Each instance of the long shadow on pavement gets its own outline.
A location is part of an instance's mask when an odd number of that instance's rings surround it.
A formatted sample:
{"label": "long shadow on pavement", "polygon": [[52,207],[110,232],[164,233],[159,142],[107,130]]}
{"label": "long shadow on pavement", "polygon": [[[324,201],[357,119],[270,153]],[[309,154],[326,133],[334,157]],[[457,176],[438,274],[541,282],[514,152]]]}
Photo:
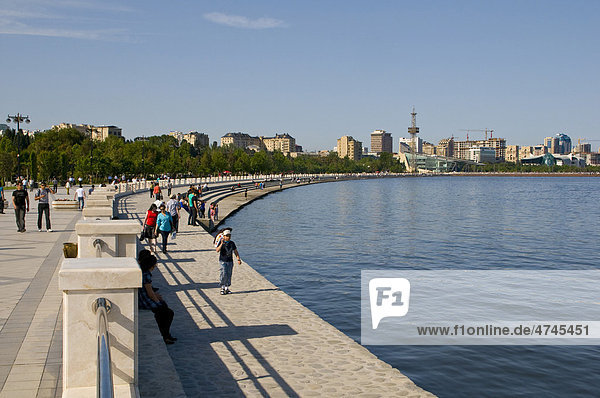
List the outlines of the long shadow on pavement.
{"label": "long shadow on pavement", "polygon": [[[294,335],[298,333],[288,325],[280,324],[245,326],[236,326],[202,289],[219,287],[216,283],[195,283],[180,265],[181,259],[174,259],[167,253],[166,258],[159,260],[162,265],[162,272],[167,272],[177,285],[169,287],[161,272],[156,272],[155,280],[166,294],[167,301],[175,313],[173,330],[186,331],[194,331],[178,341],[175,345],[169,346],[168,351],[180,377],[184,389],[188,396],[203,396],[209,394],[236,396],[246,396],[245,392],[240,387],[238,383],[241,379],[232,374],[228,366],[211,345],[217,342],[226,348],[229,355],[242,370],[245,376],[243,380],[251,381],[256,390],[266,398],[269,394],[261,384],[259,379],[272,378],[287,396],[299,396],[293,389],[252,344],[249,339],[273,336]],[[200,315],[209,328],[200,329],[186,306],[176,295],[176,291],[183,292],[188,300],[193,306],[192,310]],[[247,363],[257,361],[266,371],[267,375],[257,376],[255,369],[251,369]],[[241,343],[252,358],[242,358],[231,342]],[[217,327],[206,312],[214,312],[226,326]],[[197,293],[201,300],[194,297]]]}

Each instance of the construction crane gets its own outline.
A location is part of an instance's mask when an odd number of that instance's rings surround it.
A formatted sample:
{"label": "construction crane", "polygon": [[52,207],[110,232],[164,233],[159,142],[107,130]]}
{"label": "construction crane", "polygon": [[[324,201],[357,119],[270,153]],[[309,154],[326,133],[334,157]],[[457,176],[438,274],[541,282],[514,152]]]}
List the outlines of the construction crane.
{"label": "construction crane", "polygon": [[492,133],[495,131],[492,129],[484,128],[486,129],[462,129],[459,131],[466,131],[467,133],[467,141],[469,141],[468,134],[469,136],[469,132],[484,132],[485,134],[485,140],[488,140],[488,131],[490,134],[490,138],[492,138]]}

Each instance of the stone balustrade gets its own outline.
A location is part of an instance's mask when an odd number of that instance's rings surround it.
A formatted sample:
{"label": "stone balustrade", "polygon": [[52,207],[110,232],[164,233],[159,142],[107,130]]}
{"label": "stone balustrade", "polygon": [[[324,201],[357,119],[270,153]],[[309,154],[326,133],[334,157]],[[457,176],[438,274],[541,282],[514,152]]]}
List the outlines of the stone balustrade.
{"label": "stone balustrade", "polygon": [[113,217],[113,207],[85,207],[82,212],[84,220],[111,220]]}

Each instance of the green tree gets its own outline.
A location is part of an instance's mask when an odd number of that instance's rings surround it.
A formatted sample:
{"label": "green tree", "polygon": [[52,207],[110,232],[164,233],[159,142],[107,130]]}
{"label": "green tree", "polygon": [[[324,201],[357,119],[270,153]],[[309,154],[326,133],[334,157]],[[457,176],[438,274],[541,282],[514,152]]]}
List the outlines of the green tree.
{"label": "green tree", "polygon": [[251,158],[250,163],[251,168],[252,172],[257,173],[267,173],[271,170],[272,166],[271,161],[265,151],[258,151],[260,152],[255,152]]}

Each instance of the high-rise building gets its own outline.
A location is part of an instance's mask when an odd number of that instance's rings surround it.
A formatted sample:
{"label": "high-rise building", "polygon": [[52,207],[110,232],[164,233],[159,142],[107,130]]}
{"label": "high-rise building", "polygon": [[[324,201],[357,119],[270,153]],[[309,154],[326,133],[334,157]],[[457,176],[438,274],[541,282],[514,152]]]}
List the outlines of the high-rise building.
{"label": "high-rise building", "polygon": [[342,158],[347,157],[352,160],[360,160],[362,153],[362,143],[356,140],[350,136],[343,136],[337,140],[337,152],[339,157]]}
{"label": "high-rise building", "polygon": [[519,159],[519,146],[517,145],[510,145],[506,147],[506,152],[505,161],[508,162],[514,163],[518,163]]}
{"label": "high-rise building", "polygon": [[555,154],[567,154],[571,152],[572,146],[572,142],[569,136],[563,133],[559,133],[554,136],[550,137],[546,137],[544,140],[544,146],[546,146],[549,152]]}
{"label": "high-rise building", "polygon": [[587,143],[581,143],[577,145],[574,151],[576,153],[584,154],[591,153],[592,151],[592,149],[591,144]]}
{"label": "high-rise building", "polygon": [[454,157],[462,159],[470,159],[470,154],[469,149],[475,147],[475,148],[479,147],[494,148],[496,160],[501,162],[505,160],[506,152],[506,140],[503,138],[489,138],[485,140],[479,140],[471,141],[473,140],[461,141],[454,141]]}
{"label": "high-rise building", "polygon": [[371,133],[371,152],[375,153],[379,153],[383,152],[392,153],[393,151],[393,143],[391,134],[383,130],[376,130]]}

